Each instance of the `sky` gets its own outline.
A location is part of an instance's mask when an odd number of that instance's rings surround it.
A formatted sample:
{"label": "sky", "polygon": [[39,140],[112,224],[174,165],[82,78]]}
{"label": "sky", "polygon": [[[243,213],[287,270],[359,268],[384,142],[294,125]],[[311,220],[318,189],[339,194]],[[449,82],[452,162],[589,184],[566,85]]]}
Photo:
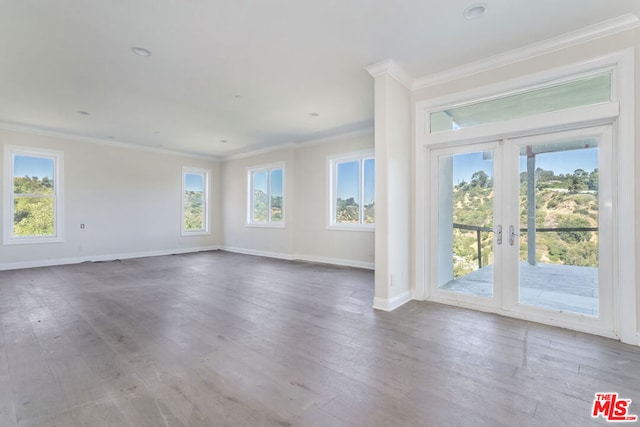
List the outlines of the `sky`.
{"label": "sky", "polygon": [[[283,192],[283,169],[275,169],[270,171],[270,179],[271,193],[270,193],[272,197],[278,197],[282,196]],[[253,174],[253,188],[262,192],[267,193],[267,171],[261,171]]]}
{"label": "sky", "polygon": [[[592,171],[598,167],[598,148],[589,148],[585,149],[560,152],[544,153],[536,155],[536,168],[540,167],[545,170],[551,170],[557,175],[571,173],[580,168],[588,172]],[[521,170],[526,170],[526,157],[521,157]]]}
{"label": "sky", "polygon": [[185,191],[193,191],[200,192],[204,191],[204,184],[203,175],[199,174],[185,173]]}
{"label": "sky", "polygon": [[[357,201],[359,201],[359,161],[339,163],[337,166],[337,197],[343,200],[353,197]],[[364,161],[364,205],[368,204],[375,200],[375,163],[374,159],[368,159]]]}
{"label": "sky", "polygon": [[49,158],[16,155],[14,158],[14,177],[22,177],[26,176],[31,177],[35,176],[40,179],[47,177],[53,180],[54,168],[54,159]]}
{"label": "sky", "polygon": [[[598,167],[598,148],[588,148],[586,149],[536,154],[536,168],[540,168],[553,171],[557,175],[571,173],[580,168],[588,172],[592,171]],[[469,183],[474,172],[482,170],[493,179],[493,160],[490,152],[475,152],[453,156],[453,183],[457,184],[464,180]],[[525,172],[527,161],[526,156],[520,156],[520,170]]]}

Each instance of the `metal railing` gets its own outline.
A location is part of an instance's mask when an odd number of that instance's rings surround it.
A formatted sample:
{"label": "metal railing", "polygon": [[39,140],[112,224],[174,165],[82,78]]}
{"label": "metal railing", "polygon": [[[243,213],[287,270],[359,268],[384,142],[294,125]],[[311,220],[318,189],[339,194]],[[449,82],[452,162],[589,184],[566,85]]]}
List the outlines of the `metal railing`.
{"label": "metal railing", "polygon": [[[470,231],[475,231],[476,233],[478,260],[478,267],[482,269],[482,255],[481,232],[493,232],[494,230],[488,227],[484,227],[462,224],[454,223],[453,228]],[[566,231],[569,232],[575,231],[580,232],[598,232],[598,227],[571,227],[569,228],[536,228],[535,230],[537,233]],[[519,228],[520,233],[528,232],[528,228]]]}

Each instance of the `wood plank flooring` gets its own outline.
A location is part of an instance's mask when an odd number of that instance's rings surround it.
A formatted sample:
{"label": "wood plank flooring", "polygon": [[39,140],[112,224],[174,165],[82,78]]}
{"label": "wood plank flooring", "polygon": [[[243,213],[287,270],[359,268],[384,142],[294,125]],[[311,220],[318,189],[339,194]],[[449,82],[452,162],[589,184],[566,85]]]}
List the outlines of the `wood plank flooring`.
{"label": "wood plank flooring", "polygon": [[458,426],[582,426],[607,424],[603,418],[593,419],[590,412],[595,392],[615,392],[633,401],[629,412],[640,415],[640,349],[603,338],[433,303],[412,302],[391,313],[372,311],[373,272],[357,269],[275,260],[216,251],[193,254],[0,272],[0,426]]}

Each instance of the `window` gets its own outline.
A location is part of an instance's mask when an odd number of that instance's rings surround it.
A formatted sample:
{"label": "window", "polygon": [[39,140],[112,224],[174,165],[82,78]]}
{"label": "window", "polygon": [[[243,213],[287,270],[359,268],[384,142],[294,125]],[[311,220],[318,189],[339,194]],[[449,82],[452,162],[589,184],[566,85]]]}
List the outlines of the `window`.
{"label": "window", "polygon": [[62,175],[63,153],[56,151],[35,149],[6,145],[4,153],[5,164],[4,195],[4,212],[3,243],[7,245],[12,244],[63,242],[63,230],[62,209],[63,203],[62,188]]}
{"label": "window", "polygon": [[568,82],[553,83],[545,87],[534,89],[529,89],[483,101],[479,101],[431,113],[430,118],[430,129],[432,133],[448,130],[464,128],[516,118],[607,102],[611,101],[611,71],[578,78]]}
{"label": "window", "polygon": [[352,155],[344,157],[330,159],[330,175],[331,179],[330,188],[330,219],[329,224],[330,228],[349,228],[373,230],[375,222],[375,159],[371,153],[360,155]]}
{"label": "window", "polygon": [[248,214],[247,223],[251,225],[272,226],[284,226],[284,166],[280,164],[264,166],[259,168],[253,168],[248,171]]}
{"label": "window", "polygon": [[182,202],[182,236],[209,234],[209,223],[208,219],[209,207],[209,177],[210,173],[208,170],[183,167]]}

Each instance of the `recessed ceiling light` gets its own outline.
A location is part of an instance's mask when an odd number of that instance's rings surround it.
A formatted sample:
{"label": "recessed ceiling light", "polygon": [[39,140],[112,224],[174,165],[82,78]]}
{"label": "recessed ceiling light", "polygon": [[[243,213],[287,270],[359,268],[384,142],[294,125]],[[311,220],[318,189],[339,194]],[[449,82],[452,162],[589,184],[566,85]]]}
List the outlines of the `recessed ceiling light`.
{"label": "recessed ceiling light", "polygon": [[475,19],[480,17],[486,14],[488,8],[485,3],[478,3],[470,6],[463,11],[463,16],[468,19]]}
{"label": "recessed ceiling light", "polygon": [[75,112],[79,113],[77,114],[84,115],[89,115],[90,113],[86,111],[79,110]]}
{"label": "recessed ceiling light", "polygon": [[315,112],[311,112],[313,113],[309,113],[309,116],[314,117],[318,117],[319,115],[319,113]]}
{"label": "recessed ceiling light", "polygon": [[151,51],[147,49],[140,47],[132,47],[132,51],[136,54],[140,56],[146,56],[144,57],[151,56]]}

